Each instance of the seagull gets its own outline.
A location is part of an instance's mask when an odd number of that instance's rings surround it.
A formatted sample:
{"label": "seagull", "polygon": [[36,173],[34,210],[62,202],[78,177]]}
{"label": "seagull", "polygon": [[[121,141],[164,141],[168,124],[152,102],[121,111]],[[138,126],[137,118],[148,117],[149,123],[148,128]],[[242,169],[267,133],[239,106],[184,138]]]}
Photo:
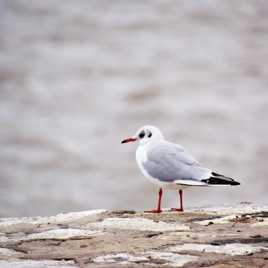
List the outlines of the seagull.
{"label": "seagull", "polygon": [[179,208],[173,208],[170,210],[181,212],[183,211],[183,190],[188,187],[192,187],[197,186],[201,187],[213,185],[240,185],[240,183],[231,178],[212,171],[208,168],[204,167],[198,163],[193,156],[189,153],[180,145],[167,141],[159,129],[154,126],[146,125],[139,129],[132,137],[122,140],[120,143],[139,142],[136,152],[136,161],[143,175],[159,187],[157,207],[158,208],[144,212],[157,213],[162,212],[161,208],[161,204],[163,189],[172,189],[178,191],[180,204]]}

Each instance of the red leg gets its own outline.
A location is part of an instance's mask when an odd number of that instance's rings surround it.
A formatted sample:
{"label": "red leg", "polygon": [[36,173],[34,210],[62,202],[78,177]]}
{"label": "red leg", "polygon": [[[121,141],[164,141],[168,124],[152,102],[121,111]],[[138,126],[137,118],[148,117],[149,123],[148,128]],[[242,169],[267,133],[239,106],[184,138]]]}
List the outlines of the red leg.
{"label": "red leg", "polygon": [[184,211],[183,206],[183,191],[181,190],[179,190],[179,194],[180,204],[180,208],[172,208],[171,211],[175,211],[182,212]]}
{"label": "red leg", "polygon": [[160,213],[162,212],[161,207],[162,194],[163,192],[161,187],[159,190],[158,197],[158,201],[157,208],[152,210],[146,211],[144,212],[151,213]]}

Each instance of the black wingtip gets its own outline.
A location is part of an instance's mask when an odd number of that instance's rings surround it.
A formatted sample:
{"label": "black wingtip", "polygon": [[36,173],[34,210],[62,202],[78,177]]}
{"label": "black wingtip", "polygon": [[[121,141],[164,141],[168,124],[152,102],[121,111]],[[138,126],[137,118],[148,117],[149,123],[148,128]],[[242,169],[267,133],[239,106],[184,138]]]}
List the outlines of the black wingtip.
{"label": "black wingtip", "polygon": [[208,180],[208,183],[213,184],[222,184],[234,186],[240,185],[240,183],[229,177],[227,177],[218,173],[214,172],[212,172],[212,178],[211,176]]}
{"label": "black wingtip", "polygon": [[202,181],[208,184],[215,185],[228,185],[235,186],[240,185],[240,183],[236,181],[231,178],[222,176],[216,177],[213,176],[207,179],[203,180]]}
{"label": "black wingtip", "polygon": [[236,181],[233,181],[229,184],[233,186],[240,185],[240,183]]}

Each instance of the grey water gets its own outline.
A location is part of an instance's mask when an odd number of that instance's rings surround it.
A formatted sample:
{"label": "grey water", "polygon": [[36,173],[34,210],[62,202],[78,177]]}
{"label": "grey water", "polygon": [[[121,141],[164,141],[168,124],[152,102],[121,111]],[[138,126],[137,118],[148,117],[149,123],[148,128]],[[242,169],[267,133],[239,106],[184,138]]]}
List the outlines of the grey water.
{"label": "grey water", "polygon": [[[60,2],[53,0],[42,1],[16,0],[0,1],[0,217],[55,214],[59,212],[101,208],[149,210],[155,206],[157,189],[140,172],[135,162],[135,144],[121,145],[119,141],[131,135],[144,124],[152,124],[161,128],[166,138],[185,147],[203,164],[218,172],[232,177],[241,182],[240,187],[212,187],[185,191],[185,207],[231,204],[242,202],[267,203],[268,175],[268,8],[268,1],[209,1],[162,1],[158,0],[136,1],[81,0]],[[177,192],[164,192],[164,207],[177,206]]]}

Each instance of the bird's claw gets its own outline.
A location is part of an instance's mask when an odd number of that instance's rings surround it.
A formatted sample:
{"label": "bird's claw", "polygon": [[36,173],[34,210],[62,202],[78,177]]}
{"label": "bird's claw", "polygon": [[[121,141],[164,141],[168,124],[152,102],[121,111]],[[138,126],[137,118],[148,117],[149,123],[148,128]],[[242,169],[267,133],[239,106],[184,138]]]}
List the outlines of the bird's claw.
{"label": "bird's claw", "polygon": [[163,211],[160,209],[154,209],[145,211],[143,212],[147,213],[160,213]]}
{"label": "bird's claw", "polygon": [[177,212],[182,212],[185,211],[181,208],[172,208],[168,211]]}

